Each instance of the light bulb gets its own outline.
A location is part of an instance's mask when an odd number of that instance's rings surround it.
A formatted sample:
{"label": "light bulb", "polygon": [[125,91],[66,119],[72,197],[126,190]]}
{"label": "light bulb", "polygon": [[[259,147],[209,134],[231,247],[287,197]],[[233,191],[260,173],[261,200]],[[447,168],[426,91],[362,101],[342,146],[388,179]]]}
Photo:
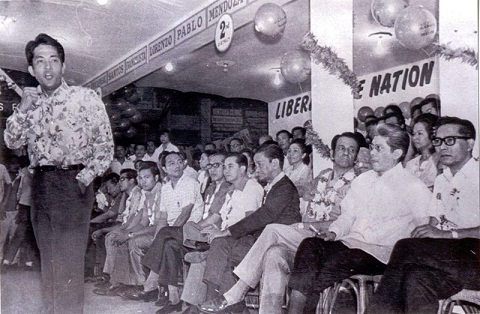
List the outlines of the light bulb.
{"label": "light bulb", "polygon": [[275,76],[273,82],[274,85],[277,86],[281,85],[282,83],[282,81],[280,77],[280,72],[278,71],[276,71]]}
{"label": "light bulb", "polygon": [[173,71],[174,67],[172,62],[168,62],[165,66],[165,71],[169,72]]}

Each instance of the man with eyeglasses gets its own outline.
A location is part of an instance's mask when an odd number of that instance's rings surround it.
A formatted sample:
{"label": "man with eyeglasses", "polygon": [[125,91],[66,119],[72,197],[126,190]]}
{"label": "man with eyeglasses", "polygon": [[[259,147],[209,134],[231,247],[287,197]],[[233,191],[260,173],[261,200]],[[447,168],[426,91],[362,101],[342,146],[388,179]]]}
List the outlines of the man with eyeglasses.
{"label": "man with eyeglasses", "polygon": [[[214,238],[222,235],[222,232],[229,226],[239,221],[259,208],[262,202],[263,194],[263,189],[259,183],[253,179],[249,179],[247,174],[248,162],[247,158],[243,154],[237,153],[229,153],[223,163],[220,165],[226,181],[231,184],[220,210],[211,217],[215,220],[216,224],[203,224],[202,237],[202,241],[209,242]],[[205,301],[207,286],[202,282],[206,264],[205,260],[210,252],[206,251],[204,252],[195,252],[187,253],[185,260],[191,264],[182,295],[182,300],[190,304],[189,309],[186,313],[199,313],[198,309],[195,305]],[[218,166],[214,162],[211,166]]]}
{"label": "man with eyeglasses", "polygon": [[[93,240],[95,247],[95,251],[96,263],[103,269],[106,257],[105,236],[109,232],[121,227],[124,219],[127,200],[130,202],[129,198],[135,188],[140,193],[140,189],[137,185],[137,173],[135,170],[126,168],[121,170],[118,183],[120,193],[117,200],[115,200],[115,204],[116,212],[112,210],[112,218],[115,217],[114,221],[109,225],[103,224],[91,233],[91,239]],[[98,281],[109,282],[109,274],[104,273],[95,279]],[[96,221],[92,219],[91,223],[95,223]]]}
{"label": "man with eyeglasses", "polygon": [[355,177],[354,164],[360,144],[357,136],[350,131],[334,136],[331,142],[333,161],[333,169],[328,169],[321,171],[302,197],[306,201],[302,220],[303,222],[290,225],[276,224],[269,224],[241,262],[235,269],[234,273],[239,279],[232,288],[224,294],[225,300],[233,300],[229,303],[236,303],[244,299],[246,292],[251,288],[255,288],[261,280],[260,313],[281,313],[285,289],[288,282],[288,277],[295,253],[302,240],[316,235],[312,228],[325,231],[328,227],[340,214],[340,203],[350,187],[351,182]]}
{"label": "man with eyeglasses", "polygon": [[318,232],[317,237],[304,239],[297,250],[288,285],[293,289],[290,300],[289,313],[303,313],[306,304],[306,312],[310,313],[317,303],[319,293],[335,283],[356,274],[375,275],[382,274],[394,245],[400,239],[408,237],[414,228],[427,222],[427,209],[431,194],[429,190],[420,180],[404,169],[401,163],[408,149],[409,139],[407,132],[397,125],[389,124],[377,125],[376,134],[370,146],[372,170],[365,172],[354,179],[349,190],[340,204],[341,212],[337,219],[331,224],[326,232]]}
{"label": "man with eyeglasses", "polygon": [[229,144],[230,152],[235,153],[235,152],[238,153],[243,149],[244,149],[244,145],[242,140],[239,138],[232,138]]}
{"label": "man with eyeglasses", "polygon": [[[208,286],[207,299],[208,301],[200,305],[201,310],[207,312],[216,312],[225,310],[231,312],[241,312],[245,306],[244,302],[233,303],[232,300],[228,300],[221,294],[229,290],[235,283],[236,279],[232,269],[241,262],[267,225],[274,223],[288,225],[301,221],[301,216],[299,208],[299,197],[298,192],[293,183],[282,171],[284,159],[284,155],[280,146],[275,144],[263,144],[257,151],[254,158],[258,180],[267,182],[261,206],[251,214],[233,224],[229,224],[223,231],[212,230],[209,234],[211,245],[210,251],[207,257],[204,279]],[[226,178],[230,177],[227,163],[227,171]],[[240,157],[236,162],[240,164]],[[237,202],[240,207],[242,203]]]}
{"label": "man with eyeglasses", "polygon": [[429,209],[430,222],[414,229],[410,239],[403,239],[396,244],[385,273],[375,294],[369,310],[372,313],[437,313],[439,300],[449,298],[463,289],[480,290],[480,245],[479,164],[478,159],[471,157],[476,135],[474,126],[470,121],[454,117],[440,117],[435,126],[436,131],[432,141],[439,156],[440,163],[445,167],[443,173],[437,176]]}

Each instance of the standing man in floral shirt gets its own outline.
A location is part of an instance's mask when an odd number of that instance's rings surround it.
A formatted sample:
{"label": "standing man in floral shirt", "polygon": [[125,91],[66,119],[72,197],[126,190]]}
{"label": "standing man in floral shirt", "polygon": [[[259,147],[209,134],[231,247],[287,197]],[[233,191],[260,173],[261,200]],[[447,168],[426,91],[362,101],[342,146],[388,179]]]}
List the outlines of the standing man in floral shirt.
{"label": "standing man in floral shirt", "polygon": [[30,161],[30,167],[34,169],[32,188],[32,223],[41,255],[42,275],[42,295],[44,303],[43,313],[82,313],[84,296],[84,262],[91,208],[94,200],[94,194],[91,182],[97,176],[101,176],[109,166],[113,158],[113,143],[111,129],[105,107],[98,95],[92,90],[81,87],[71,87],[62,79],[66,67],[64,49],[60,43],[46,34],[40,34],[27,44],[25,50],[28,63],[28,71],[41,84],[37,87],[25,87],[20,105],[8,119],[4,136],[6,145],[12,149],[17,149],[27,144]]}

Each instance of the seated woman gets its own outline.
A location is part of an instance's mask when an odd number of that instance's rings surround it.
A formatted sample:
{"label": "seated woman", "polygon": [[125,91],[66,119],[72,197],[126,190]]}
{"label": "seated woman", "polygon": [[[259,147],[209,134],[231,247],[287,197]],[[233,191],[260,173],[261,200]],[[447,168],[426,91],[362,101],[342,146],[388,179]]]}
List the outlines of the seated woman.
{"label": "seated woman", "polygon": [[435,179],[438,174],[438,159],[430,139],[433,132],[433,127],[438,117],[430,113],[426,113],[418,116],[414,119],[413,130],[411,139],[415,150],[420,154],[406,163],[406,169],[419,178],[432,190]]}
{"label": "seated woman", "polygon": [[291,142],[289,147],[287,151],[287,158],[289,163],[289,167],[285,169],[285,173],[294,184],[296,187],[300,195],[304,194],[306,185],[311,182],[312,178],[312,171],[309,165],[310,159],[311,147],[306,145],[304,139],[296,139]]}

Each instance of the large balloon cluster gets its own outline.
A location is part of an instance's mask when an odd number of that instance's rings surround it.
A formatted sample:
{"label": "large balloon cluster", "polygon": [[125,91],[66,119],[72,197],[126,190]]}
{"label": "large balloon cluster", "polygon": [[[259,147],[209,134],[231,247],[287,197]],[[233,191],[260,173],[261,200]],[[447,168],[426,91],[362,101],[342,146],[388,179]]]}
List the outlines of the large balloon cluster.
{"label": "large balloon cluster", "polygon": [[414,50],[418,50],[429,46],[434,40],[437,34],[437,21],[434,15],[427,9],[421,5],[409,6],[410,0],[373,0],[371,4],[371,13],[376,22],[382,26],[387,27],[394,27],[395,35],[398,41],[407,48]]}
{"label": "large balloon cluster", "polygon": [[134,126],[142,121],[142,114],[138,110],[134,104],[138,102],[139,98],[134,87],[126,87],[122,90],[116,92],[112,101],[107,101],[106,104],[108,109],[114,137],[119,138],[124,137],[131,138],[137,135],[137,128]]}

